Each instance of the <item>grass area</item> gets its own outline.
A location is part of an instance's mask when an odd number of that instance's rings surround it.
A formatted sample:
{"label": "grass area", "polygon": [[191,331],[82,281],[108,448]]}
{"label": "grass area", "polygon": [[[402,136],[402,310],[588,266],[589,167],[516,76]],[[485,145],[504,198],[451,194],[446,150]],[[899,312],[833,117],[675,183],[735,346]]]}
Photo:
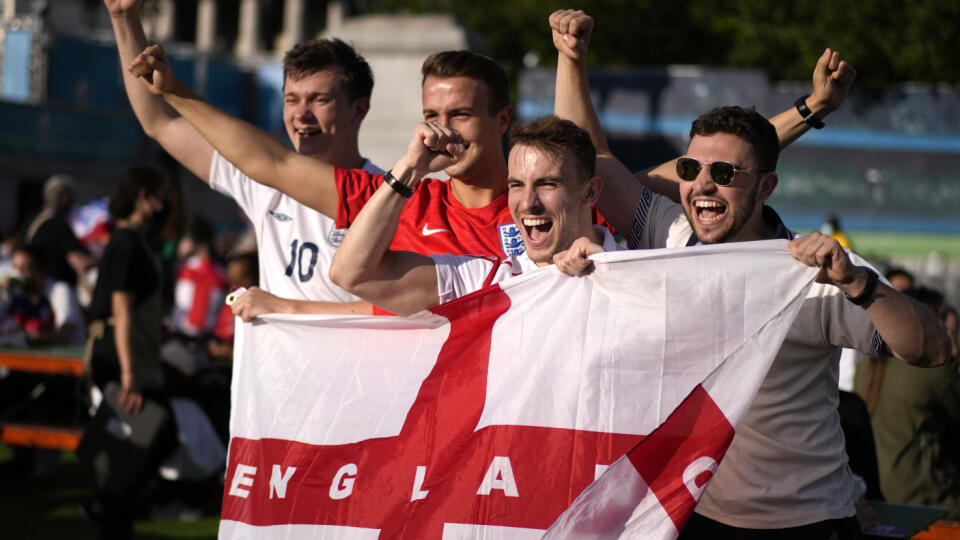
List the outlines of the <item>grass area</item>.
{"label": "grass area", "polygon": [[869,257],[874,256],[892,257],[914,259],[923,259],[928,257],[931,253],[936,252],[948,259],[960,261],[960,235],[904,234],[866,232],[850,232],[850,236],[857,252]]}
{"label": "grass area", "polygon": [[[860,254],[871,259],[901,258],[910,259],[926,259],[931,253],[936,252],[948,259],[960,262],[960,235],[940,234],[917,234],[874,232],[868,231],[847,231],[855,250]],[[802,229],[797,231],[805,234],[812,231]]]}
{"label": "grass area", "polygon": [[[29,538],[37,540],[58,539],[93,540],[97,537],[94,526],[79,516],[76,510],[77,505],[93,497],[93,482],[91,470],[71,453],[64,451],[52,476],[40,479],[19,475],[11,476],[6,469],[0,479],[0,521],[3,525],[2,538]],[[215,539],[220,519],[214,514],[192,521],[166,520],[138,520],[135,525],[135,540]],[[0,444],[0,465],[10,462],[12,454],[8,447]]]}

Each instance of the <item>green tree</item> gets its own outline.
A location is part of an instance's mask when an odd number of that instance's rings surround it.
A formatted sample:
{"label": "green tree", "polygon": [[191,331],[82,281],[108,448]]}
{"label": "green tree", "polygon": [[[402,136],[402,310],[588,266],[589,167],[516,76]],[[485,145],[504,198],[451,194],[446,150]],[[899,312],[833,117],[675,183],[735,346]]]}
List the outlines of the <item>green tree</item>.
{"label": "green tree", "polygon": [[[660,3],[652,0],[587,0],[575,5],[596,17],[598,33],[591,46],[591,65],[595,67],[684,64],[759,68],[768,72],[773,79],[800,80],[808,78],[812,65],[827,46],[837,50],[858,69],[858,89],[877,92],[890,83],[905,81],[960,83],[960,3],[955,0],[915,0],[906,3],[889,0],[793,0],[788,2],[763,0],[692,0]],[[515,77],[527,53],[536,53],[545,65],[553,64],[556,54],[548,37],[547,18],[551,12],[571,5],[558,0],[488,0],[480,3],[448,0],[382,0],[372,3],[376,11],[439,12],[451,13],[470,31],[482,37],[487,51]]]}

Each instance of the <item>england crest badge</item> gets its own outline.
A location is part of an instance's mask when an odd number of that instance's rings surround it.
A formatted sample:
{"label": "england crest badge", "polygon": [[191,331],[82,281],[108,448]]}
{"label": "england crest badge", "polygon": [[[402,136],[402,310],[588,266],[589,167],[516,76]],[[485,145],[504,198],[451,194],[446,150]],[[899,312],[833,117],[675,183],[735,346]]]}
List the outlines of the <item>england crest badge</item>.
{"label": "england crest badge", "polygon": [[513,223],[499,225],[499,231],[503,252],[506,257],[522,254],[525,250],[525,248],[519,228]]}
{"label": "england crest badge", "polygon": [[348,230],[348,228],[341,228],[331,227],[329,234],[328,232],[327,240],[330,245],[334,247],[339,247],[344,237]]}

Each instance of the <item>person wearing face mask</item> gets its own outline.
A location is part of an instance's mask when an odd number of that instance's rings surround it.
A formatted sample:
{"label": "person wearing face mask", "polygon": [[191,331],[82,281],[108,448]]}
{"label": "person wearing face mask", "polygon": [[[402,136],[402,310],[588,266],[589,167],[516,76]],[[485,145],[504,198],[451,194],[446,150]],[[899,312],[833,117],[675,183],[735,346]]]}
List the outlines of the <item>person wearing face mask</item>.
{"label": "person wearing face mask", "polygon": [[[160,337],[162,321],[161,296],[161,272],[158,260],[148,246],[144,233],[152,218],[162,209],[166,180],[160,172],[147,167],[134,167],[127,171],[109,203],[110,213],[117,223],[99,265],[98,278],[92,297],[90,333],[91,345],[90,371],[94,384],[105,394],[109,383],[119,384],[118,407],[128,413],[139,413],[147,398],[169,411],[169,401],[163,390],[164,381],[160,356]],[[84,507],[86,514],[98,525],[102,538],[127,538],[131,535],[137,500],[142,494],[142,489],[161,461],[176,445],[176,429],[168,421],[149,450],[151,455],[141,477],[132,482],[118,482],[107,472],[97,470],[97,499]]]}

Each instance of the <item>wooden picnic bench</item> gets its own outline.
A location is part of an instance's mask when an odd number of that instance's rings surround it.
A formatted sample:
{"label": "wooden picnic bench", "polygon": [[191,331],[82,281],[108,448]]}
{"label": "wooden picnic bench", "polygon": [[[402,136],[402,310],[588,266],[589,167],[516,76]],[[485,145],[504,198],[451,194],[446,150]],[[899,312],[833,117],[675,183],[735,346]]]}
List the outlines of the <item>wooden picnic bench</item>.
{"label": "wooden picnic bench", "polygon": [[[4,348],[0,347],[0,367],[15,371],[76,377],[81,377],[83,370],[83,349],[74,347],[24,349]],[[11,421],[0,421],[0,443],[14,445],[74,451],[83,433],[82,427],[52,425]]]}

